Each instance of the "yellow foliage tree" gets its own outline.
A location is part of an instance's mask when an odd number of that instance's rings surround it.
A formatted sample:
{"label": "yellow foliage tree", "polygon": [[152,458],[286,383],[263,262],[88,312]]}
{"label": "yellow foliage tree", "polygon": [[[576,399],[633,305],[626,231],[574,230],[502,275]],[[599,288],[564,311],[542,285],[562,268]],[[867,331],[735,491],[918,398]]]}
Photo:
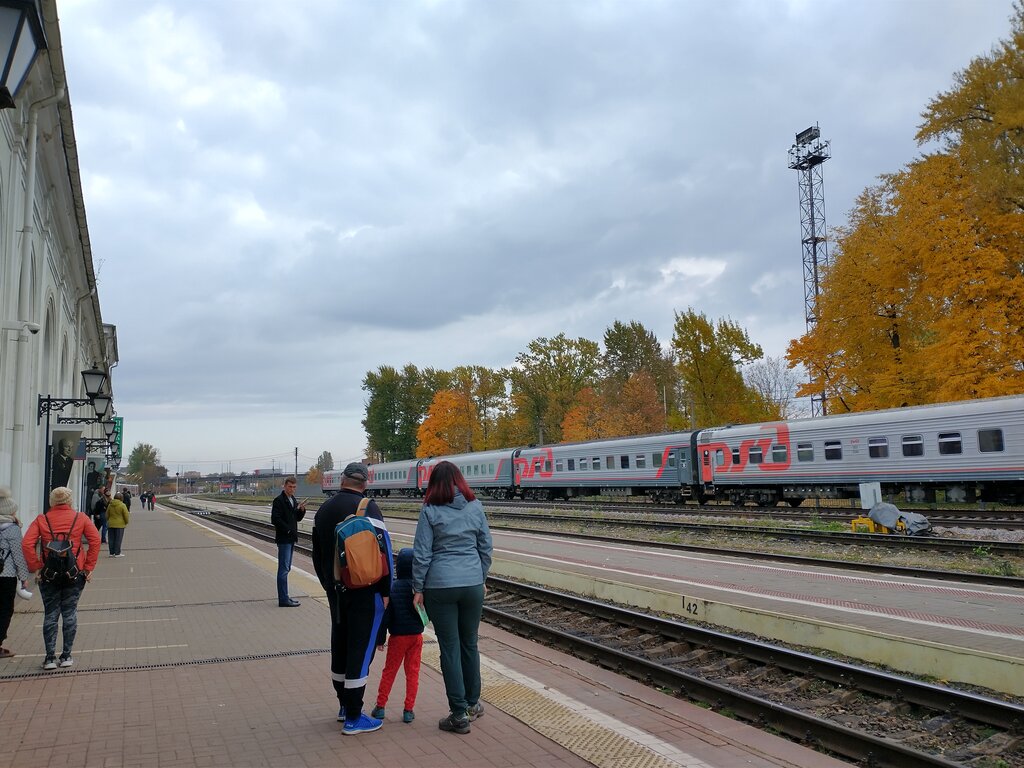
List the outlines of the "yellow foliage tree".
{"label": "yellow foliage tree", "polygon": [[305,475],[305,482],[311,485],[320,485],[322,478],[322,471],[316,466],[312,466]]}
{"label": "yellow foliage tree", "polygon": [[610,436],[631,436],[654,433],[664,431],[666,427],[664,406],[654,379],[648,372],[641,370],[631,375],[623,387],[621,394],[614,406],[608,408],[606,420],[606,433]]}
{"label": "yellow foliage tree", "polygon": [[463,391],[441,390],[435,395],[429,408],[427,416],[417,430],[417,457],[424,457],[473,451],[474,433],[478,431],[478,423],[475,406],[470,397]]}
{"label": "yellow foliage tree", "polygon": [[564,442],[578,442],[598,439],[608,436],[604,429],[605,417],[603,400],[592,387],[586,387],[577,394],[575,404],[570,408],[562,422],[562,437]]}

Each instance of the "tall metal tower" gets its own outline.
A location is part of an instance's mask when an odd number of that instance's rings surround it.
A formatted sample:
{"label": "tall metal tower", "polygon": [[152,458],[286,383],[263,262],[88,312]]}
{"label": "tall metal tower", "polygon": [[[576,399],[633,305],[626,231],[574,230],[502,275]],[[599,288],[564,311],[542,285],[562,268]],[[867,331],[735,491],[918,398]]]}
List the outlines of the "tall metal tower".
{"label": "tall metal tower", "polygon": [[[830,142],[821,140],[818,124],[796,134],[794,145],[789,150],[789,168],[798,171],[798,181],[802,236],[805,314],[806,329],[810,332],[816,323],[816,299],[820,290],[819,271],[829,263],[826,233],[822,166],[830,157]],[[826,404],[824,390],[811,398],[812,416],[822,416],[826,414]]]}

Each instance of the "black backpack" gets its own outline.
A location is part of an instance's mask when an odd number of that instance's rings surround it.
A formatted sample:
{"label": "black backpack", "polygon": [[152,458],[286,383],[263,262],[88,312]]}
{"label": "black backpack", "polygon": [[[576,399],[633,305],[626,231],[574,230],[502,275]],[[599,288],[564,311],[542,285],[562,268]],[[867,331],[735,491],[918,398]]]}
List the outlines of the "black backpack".
{"label": "black backpack", "polygon": [[49,529],[51,540],[43,547],[43,565],[39,581],[61,587],[70,586],[78,579],[80,572],[77,563],[77,557],[71,538],[79,512],[76,512],[69,529],[66,533],[54,534],[51,523],[44,512],[43,517]]}

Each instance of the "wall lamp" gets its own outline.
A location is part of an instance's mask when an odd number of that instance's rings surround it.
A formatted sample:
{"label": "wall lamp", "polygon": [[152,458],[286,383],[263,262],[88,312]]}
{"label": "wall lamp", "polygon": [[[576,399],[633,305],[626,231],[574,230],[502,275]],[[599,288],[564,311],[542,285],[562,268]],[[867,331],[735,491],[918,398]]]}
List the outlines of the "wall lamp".
{"label": "wall lamp", "polygon": [[[49,413],[53,411],[59,411],[68,406],[79,406],[91,404],[99,417],[101,403],[104,416],[110,407],[110,396],[100,394],[107,379],[107,373],[95,367],[81,373],[87,397],[83,398],[54,398],[50,396],[39,395],[37,418],[37,426],[45,413],[47,417],[47,425],[49,429]],[[68,421],[63,423],[77,423]]]}
{"label": "wall lamp", "polygon": [[0,109],[16,107],[15,98],[25,81],[40,51],[47,48],[42,24],[34,0],[0,0],[0,54],[3,58],[0,65]]}

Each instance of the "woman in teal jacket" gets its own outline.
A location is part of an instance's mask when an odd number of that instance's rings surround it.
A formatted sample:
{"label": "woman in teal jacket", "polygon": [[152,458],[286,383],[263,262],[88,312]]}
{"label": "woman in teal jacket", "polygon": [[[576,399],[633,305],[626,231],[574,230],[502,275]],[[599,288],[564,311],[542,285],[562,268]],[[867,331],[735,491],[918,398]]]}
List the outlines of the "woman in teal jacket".
{"label": "woman in teal jacket", "polygon": [[442,461],[432,468],[414,539],[413,576],[414,605],[423,606],[433,624],[439,645],[441,665],[450,712],[438,725],[441,730],[463,734],[470,731],[470,722],[483,714],[483,708],[479,701],[481,690],[480,661],[478,649],[478,631],[486,589],[485,584],[492,558],[492,540],[482,505],[475,497],[458,468],[450,462]]}

